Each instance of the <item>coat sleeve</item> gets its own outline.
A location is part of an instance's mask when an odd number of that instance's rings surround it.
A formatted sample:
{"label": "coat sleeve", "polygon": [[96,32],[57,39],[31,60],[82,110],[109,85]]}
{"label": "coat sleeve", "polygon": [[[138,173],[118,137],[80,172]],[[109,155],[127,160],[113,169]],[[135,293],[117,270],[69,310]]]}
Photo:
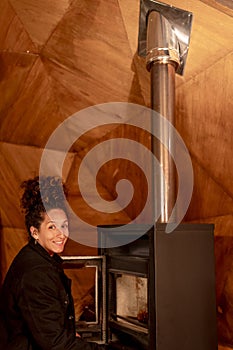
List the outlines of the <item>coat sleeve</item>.
{"label": "coat sleeve", "polygon": [[[104,348],[93,343],[88,343],[77,337],[65,327],[66,317],[67,299],[65,299],[66,294],[61,286],[60,282],[55,275],[44,269],[39,270],[35,269],[23,277],[20,289],[18,295],[18,304],[27,328],[32,338],[32,342],[41,350],[96,350]],[[64,295],[64,299],[62,299],[62,292]]]}

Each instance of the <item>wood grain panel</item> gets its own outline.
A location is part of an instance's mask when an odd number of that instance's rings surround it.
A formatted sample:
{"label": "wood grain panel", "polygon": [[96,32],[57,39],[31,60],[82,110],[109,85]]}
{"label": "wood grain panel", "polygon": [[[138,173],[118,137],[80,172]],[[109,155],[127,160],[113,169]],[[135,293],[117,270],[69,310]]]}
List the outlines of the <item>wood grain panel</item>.
{"label": "wood grain panel", "polygon": [[187,65],[185,69],[185,79],[187,80],[201,72],[232,51],[233,45],[232,39],[233,23],[232,18],[221,12],[207,5],[200,1],[192,0],[173,0],[171,1],[167,1],[167,3],[185,10],[187,10],[193,13],[193,20],[189,52],[187,60]]}
{"label": "wood grain panel", "polygon": [[190,221],[190,220],[210,218],[211,217],[227,215],[232,213],[233,205],[233,199],[231,195],[229,195],[222,186],[222,184],[216,181],[211,176],[208,169],[204,169],[199,163],[199,161],[192,157],[192,161],[194,174],[194,185],[192,197],[188,210],[184,219]]}
{"label": "wood grain panel", "polygon": [[1,0],[0,5],[0,21],[1,25],[0,40],[0,50],[7,50],[15,52],[23,52],[25,53],[29,51],[36,53],[36,48],[29,36],[23,25],[8,0]]}
{"label": "wood grain panel", "polygon": [[[80,192],[77,181],[81,163],[85,157],[91,157],[91,162],[86,170],[86,175],[83,180],[83,185],[88,193],[90,192],[89,196],[90,204],[93,199],[93,190],[90,189],[96,186],[100,196],[109,202],[110,207],[111,201],[116,200],[119,204],[119,208],[115,208],[117,212],[121,206],[118,200],[117,187],[118,182],[123,179],[127,179],[133,187],[132,199],[129,197],[131,192],[130,189],[121,192],[121,199],[126,203],[124,210],[131,219],[135,219],[142,210],[148,198],[148,193],[150,190],[148,181],[151,181],[151,155],[150,151],[151,135],[147,132],[127,124],[123,125],[116,124],[110,131],[100,138],[92,141],[94,142],[84,149],[79,151],[72,166],[67,183],[71,191],[72,195],[76,194],[80,196]],[[144,222],[151,222],[151,218],[152,208],[144,212],[141,218]],[[94,155],[90,155],[94,146],[98,146],[98,152]],[[135,146],[133,151],[131,147],[131,139]],[[148,149],[146,158],[144,149]],[[146,128],[146,120],[142,123]],[[120,143],[123,139],[126,143]],[[139,147],[136,151],[136,143]],[[150,124],[150,119],[147,123]],[[99,169],[97,173],[96,169]]]}
{"label": "wood grain panel", "polygon": [[[127,223],[131,220],[126,213],[122,210],[121,206],[114,202],[114,203],[110,201],[108,205],[108,209],[113,213],[106,213],[106,205],[102,205],[103,212],[94,208],[99,208],[99,203],[100,199],[95,196],[88,195],[88,204],[84,201],[82,197],[74,196],[76,197],[69,197],[69,202],[77,216],[87,223],[94,227],[98,225],[109,224],[114,224]],[[80,223],[79,225],[80,231],[85,231],[85,224]]]}
{"label": "wood grain panel", "polygon": [[[36,55],[24,54],[26,55],[21,55],[17,53],[0,52],[0,90],[1,102],[0,106],[1,128],[1,140],[8,137],[6,136],[13,133],[12,125],[12,115],[10,119],[8,114],[11,110],[17,100],[22,93],[24,89],[25,84],[32,68],[35,63],[36,59]],[[15,127],[17,124],[17,116],[15,116],[16,121],[15,122]],[[7,127],[4,129],[4,123],[7,123]],[[18,111],[18,115],[20,115],[21,111]]]}
{"label": "wood grain panel", "polygon": [[177,89],[177,107],[176,111],[177,117],[177,127],[187,146],[190,151],[194,156],[196,160],[223,189],[227,194],[233,198],[233,189],[232,185],[233,171],[231,163],[233,143],[232,134],[233,127],[232,114],[233,106],[231,97],[233,89],[233,54],[230,54],[220,60],[183,86]]}
{"label": "wood grain panel", "polygon": [[[54,95],[53,88],[50,83],[50,80],[39,57],[35,61],[33,55],[33,64],[28,71],[24,82],[20,81],[19,82],[21,89],[17,91],[17,87],[13,81],[14,77],[10,61],[8,64],[8,69],[5,71],[6,75],[4,81],[5,83],[2,89],[6,88],[5,93],[10,94],[11,99],[8,103],[9,107],[6,114],[5,112],[1,128],[1,135],[2,141],[12,142],[10,143],[29,145],[43,147],[50,135],[64,118],[60,112],[58,104]],[[12,64],[15,65],[23,66],[25,59],[25,55],[19,55]],[[11,85],[15,92],[11,98]],[[15,74],[19,74],[20,70],[19,67]]]}
{"label": "wood grain panel", "polygon": [[118,0],[119,6],[121,13],[122,18],[127,35],[128,40],[131,50],[132,55],[134,55],[137,51],[138,41],[139,23],[140,5],[140,1],[136,0],[137,1],[131,0],[127,1],[127,2],[123,0]]}
{"label": "wood grain panel", "polygon": [[24,0],[9,0],[12,6],[17,14],[25,29],[30,36],[33,42],[39,46],[41,46],[45,43],[56,26],[68,9],[70,1],[68,0],[59,0],[59,2],[55,0],[49,0],[51,1],[43,0],[38,1]]}
{"label": "wood grain panel", "polygon": [[[34,148],[25,146],[14,145],[10,144],[0,143],[1,151],[1,168],[0,175],[1,173],[0,190],[2,195],[1,198],[1,207],[2,225],[6,227],[24,228],[24,221],[20,211],[20,198],[21,196],[20,185],[23,181],[38,175],[39,173],[40,160],[43,149]],[[72,165],[74,154],[68,154],[65,160],[63,171],[64,181],[65,181]],[[51,151],[51,158],[55,158],[56,152]],[[51,175],[55,168],[52,165]]]}
{"label": "wood grain panel", "polygon": [[233,17],[233,4],[231,0],[200,0],[202,1],[210,6],[211,6],[224,13],[228,14],[228,15]]}
{"label": "wood grain panel", "polygon": [[1,231],[1,256],[2,276],[3,280],[9,267],[13,259],[19,251],[28,241],[28,235],[26,231],[27,230],[16,228],[3,228]]}
{"label": "wood grain panel", "polygon": [[94,247],[87,246],[80,243],[79,242],[77,238],[78,238],[78,234],[77,233],[79,230],[79,228],[74,227],[73,229],[73,233],[71,230],[70,236],[67,242],[63,253],[62,254],[62,255],[67,256],[94,256],[98,253],[96,248]]}
{"label": "wood grain panel", "polygon": [[[132,101],[139,102],[143,100],[135,94],[135,86],[132,91],[132,81],[134,76],[131,67],[132,57],[120,11],[116,1],[103,1],[95,2],[91,7],[85,2],[80,2],[74,1],[70,10],[59,24],[43,50],[43,55],[46,59],[45,63],[51,74],[55,79],[60,75],[58,90],[62,95],[64,107],[69,107],[68,113],[73,113],[79,109],[90,105],[95,104],[113,101]],[[73,96],[73,102],[69,105],[67,95]]]}

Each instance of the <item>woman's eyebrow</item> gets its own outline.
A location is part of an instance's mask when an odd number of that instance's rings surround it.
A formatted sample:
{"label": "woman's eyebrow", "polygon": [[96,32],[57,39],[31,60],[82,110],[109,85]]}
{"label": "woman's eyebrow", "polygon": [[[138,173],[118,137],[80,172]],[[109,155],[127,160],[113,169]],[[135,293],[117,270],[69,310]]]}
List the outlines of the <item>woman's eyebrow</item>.
{"label": "woman's eyebrow", "polygon": [[55,224],[55,221],[51,220],[49,220],[45,223],[47,224],[51,224],[51,223]]}
{"label": "woman's eyebrow", "polygon": [[59,223],[68,223],[69,222],[68,219],[63,220],[65,221],[61,220],[49,220],[46,222],[47,224],[52,223],[56,223],[54,224]]}

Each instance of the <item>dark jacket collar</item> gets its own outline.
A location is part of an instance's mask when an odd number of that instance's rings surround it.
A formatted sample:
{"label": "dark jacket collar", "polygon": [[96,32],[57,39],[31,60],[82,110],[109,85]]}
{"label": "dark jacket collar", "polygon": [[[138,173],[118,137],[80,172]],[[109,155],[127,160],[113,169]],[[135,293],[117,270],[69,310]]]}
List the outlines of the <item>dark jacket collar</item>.
{"label": "dark jacket collar", "polygon": [[38,242],[37,244],[35,240],[32,236],[29,241],[29,246],[40,255],[45,259],[58,268],[62,269],[62,264],[63,260],[62,259],[58,254],[54,253],[54,254],[52,257]]}

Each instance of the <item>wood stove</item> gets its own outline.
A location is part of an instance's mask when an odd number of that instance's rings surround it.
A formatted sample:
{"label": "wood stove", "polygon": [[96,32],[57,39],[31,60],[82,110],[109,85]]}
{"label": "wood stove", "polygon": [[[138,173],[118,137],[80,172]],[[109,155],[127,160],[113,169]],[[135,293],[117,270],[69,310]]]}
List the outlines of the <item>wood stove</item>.
{"label": "wood stove", "polygon": [[[107,315],[106,320],[107,340],[113,348],[120,349],[155,350],[212,350],[217,348],[215,285],[214,250],[214,225],[202,224],[181,224],[170,234],[166,233],[166,224],[157,224],[152,227],[144,225],[134,225],[120,226],[118,230],[111,231],[111,227],[99,227],[99,233],[101,237],[101,243],[110,246],[111,240],[115,244],[121,235],[126,235],[130,243],[117,247],[100,249],[101,254],[106,257],[106,287]],[[137,237],[140,231],[144,233],[140,238]],[[140,289],[146,288],[145,293]],[[137,240],[131,240],[135,236]]]}

